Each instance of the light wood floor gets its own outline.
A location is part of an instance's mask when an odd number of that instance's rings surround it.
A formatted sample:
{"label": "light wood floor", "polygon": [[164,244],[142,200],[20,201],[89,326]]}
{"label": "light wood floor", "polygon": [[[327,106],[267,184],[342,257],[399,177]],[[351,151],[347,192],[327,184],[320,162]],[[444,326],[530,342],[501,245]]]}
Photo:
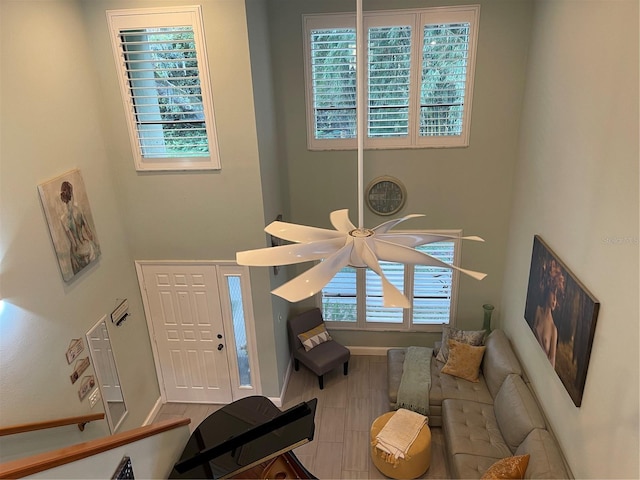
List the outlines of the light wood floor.
{"label": "light wood floor", "polygon": [[[374,419],[388,410],[386,356],[351,356],[348,376],[343,376],[341,367],[325,375],[324,389],[320,391],[316,376],[301,365],[299,372],[292,371],[281,410],[291,407],[303,401],[318,397],[315,437],[313,441],[295,449],[295,454],[308,470],[320,479],[383,479],[387,478],[377,470],[370,458],[370,427]],[[179,404],[164,404],[154,421],[177,417],[189,417],[192,421],[190,427],[192,431],[207,416],[218,409],[221,405]],[[443,479],[450,478],[445,462],[442,432],[439,427],[432,427],[432,456],[430,468],[421,479]]]}

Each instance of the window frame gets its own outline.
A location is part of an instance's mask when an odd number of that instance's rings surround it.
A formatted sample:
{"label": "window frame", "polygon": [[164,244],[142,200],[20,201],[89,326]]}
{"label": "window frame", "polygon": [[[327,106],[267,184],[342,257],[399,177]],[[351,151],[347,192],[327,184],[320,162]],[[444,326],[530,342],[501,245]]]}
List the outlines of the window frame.
{"label": "window frame", "polygon": [[[363,12],[363,22],[367,40],[369,28],[409,24],[412,28],[411,67],[409,93],[409,131],[406,137],[371,138],[367,136],[363,141],[366,149],[396,149],[469,147],[475,69],[480,13],[480,5],[461,5],[457,6]],[[420,136],[420,99],[423,62],[424,26],[429,24],[469,22],[468,62],[466,69],[466,77],[463,118],[462,135]],[[313,29],[355,28],[356,16],[350,12],[339,14],[303,14],[302,18],[306,116],[307,126],[307,150],[352,150],[357,148],[357,138],[331,139],[315,139],[314,94],[312,80],[311,51],[311,41],[310,34]],[[365,131],[368,131],[369,124],[368,117],[369,100],[368,95],[364,102],[367,107]],[[366,84],[368,85],[369,61],[365,65]]]}
{"label": "window frame", "polygon": [[[402,323],[377,322],[366,322],[366,274],[369,269],[361,268],[356,268],[356,321],[334,321],[325,319],[326,326],[336,330],[378,331],[415,332],[441,332],[444,326],[455,326],[460,273],[458,270],[452,269],[451,286],[451,297],[448,323],[413,324],[413,307],[414,273],[415,265],[405,265],[404,293],[410,301],[413,306],[403,310]],[[393,230],[399,233],[432,233],[446,235],[450,235],[454,245],[453,258],[453,265],[459,267],[461,261],[462,229],[454,230]],[[316,296],[316,305],[322,310],[322,290]]]}
{"label": "window frame", "polygon": [[[137,171],[152,171],[217,170],[221,169],[213,102],[213,97],[209,73],[208,59],[201,6],[177,6],[169,7],[111,10],[106,11],[109,32],[126,119],[135,167]],[[129,80],[119,37],[122,30],[142,28],[180,27],[188,26],[193,28],[194,40],[203,107],[204,121],[206,127],[209,152],[208,156],[146,157],[142,155],[142,148],[135,118],[135,108],[129,87]]]}

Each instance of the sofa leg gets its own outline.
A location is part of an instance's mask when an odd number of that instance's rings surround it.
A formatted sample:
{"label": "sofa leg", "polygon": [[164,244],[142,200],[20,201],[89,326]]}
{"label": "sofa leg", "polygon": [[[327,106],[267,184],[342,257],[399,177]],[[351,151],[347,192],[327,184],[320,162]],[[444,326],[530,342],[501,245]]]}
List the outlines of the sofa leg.
{"label": "sofa leg", "polygon": [[298,359],[294,359],[294,369],[295,371],[299,371],[299,361]]}
{"label": "sofa leg", "polygon": [[321,390],[324,388],[323,375],[319,375],[318,378],[320,391]]}
{"label": "sofa leg", "polygon": [[349,363],[348,361],[344,363],[343,368],[343,372],[345,376],[348,375],[348,369]]}

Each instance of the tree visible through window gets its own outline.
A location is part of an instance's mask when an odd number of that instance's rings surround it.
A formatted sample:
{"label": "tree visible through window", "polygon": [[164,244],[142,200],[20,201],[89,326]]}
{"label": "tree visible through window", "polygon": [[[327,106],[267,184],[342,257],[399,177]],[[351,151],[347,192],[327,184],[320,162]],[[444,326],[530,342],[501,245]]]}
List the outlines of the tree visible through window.
{"label": "tree visible through window", "polygon": [[[380,148],[435,146],[463,146],[468,144],[473,76],[479,7],[470,6],[365,13],[367,68],[367,138],[364,144]],[[307,15],[305,19],[307,88],[309,133],[308,145],[313,149],[353,148],[356,135],[356,36],[353,17],[348,15]]]}
{"label": "tree visible through window", "polygon": [[160,15],[155,9],[108,12],[112,28],[114,51],[121,76],[121,84],[138,169],[168,169],[215,168],[219,166],[213,119],[213,111],[207,74],[206,57],[198,52],[205,49],[200,22],[195,21],[200,12],[198,8],[187,7],[186,12],[177,12],[173,15]]}

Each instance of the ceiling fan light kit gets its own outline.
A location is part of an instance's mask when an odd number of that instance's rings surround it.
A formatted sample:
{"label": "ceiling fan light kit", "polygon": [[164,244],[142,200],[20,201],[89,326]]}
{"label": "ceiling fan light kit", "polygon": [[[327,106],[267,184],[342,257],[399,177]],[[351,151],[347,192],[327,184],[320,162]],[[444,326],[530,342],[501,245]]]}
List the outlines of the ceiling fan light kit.
{"label": "ceiling fan light kit", "polygon": [[[356,45],[358,176],[358,210],[359,222],[357,227],[351,222],[347,209],[333,211],[330,215],[330,221],[335,230],[275,221],[269,224],[265,229],[268,234],[294,243],[280,246],[237,252],[236,257],[237,264],[251,266],[279,266],[320,260],[322,261],[271,292],[291,302],[297,302],[317,294],[343,267],[369,268],[381,278],[383,290],[383,303],[385,307],[395,307],[410,308],[410,302],[386,277],[378,261],[393,262],[412,265],[422,265],[454,269],[479,280],[483,279],[486,274],[460,268],[446,263],[430,255],[418,251],[414,247],[440,241],[455,239],[456,236],[428,233],[389,231],[403,221],[424,216],[420,214],[412,214],[385,222],[371,229],[363,227],[364,190],[363,185],[364,119],[364,66],[362,12],[362,0],[356,0],[357,5],[356,20]],[[402,201],[399,207],[396,203],[390,207],[392,211],[386,215],[395,213],[402,208],[406,194],[401,186]],[[369,207],[375,210],[372,206],[372,182],[367,191]],[[481,237],[474,236],[461,238],[474,241],[484,241]],[[385,177],[376,180],[388,182],[392,177]],[[380,207],[384,215],[387,207]]]}

